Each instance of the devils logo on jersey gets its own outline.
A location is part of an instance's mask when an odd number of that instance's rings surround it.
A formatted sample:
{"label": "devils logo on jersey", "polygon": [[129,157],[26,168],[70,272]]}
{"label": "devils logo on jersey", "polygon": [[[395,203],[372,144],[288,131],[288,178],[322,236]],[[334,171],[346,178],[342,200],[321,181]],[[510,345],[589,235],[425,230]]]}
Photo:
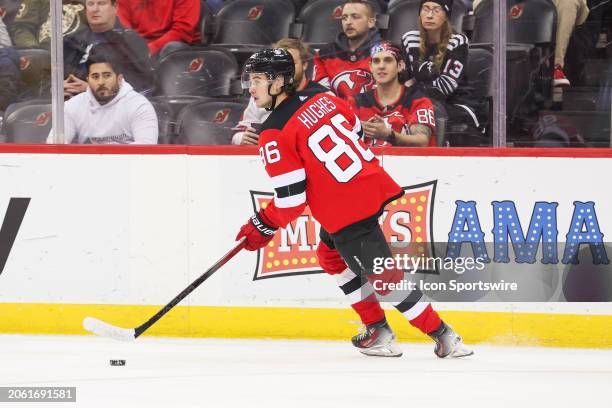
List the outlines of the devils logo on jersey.
{"label": "devils logo on jersey", "polygon": [[[399,111],[393,111],[383,116],[383,120],[387,127],[394,130],[400,133],[409,134],[409,125],[406,119]],[[364,141],[367,145],[374,146],[390,146],[389,143],[382,139],[375,139],[368,137],[364,137]]]}
{"label": "devils logo on jersey", "polygon": [[200,57],[193,59],[190,63],[188,68],[188,72],[191,73],[200,71],[203,68],[204,64],[204,58]]}
{"label": "devils logo on jersey", "polygon": [[365,92],[373,88],[375,83],[372,74],[366,70],[356,69],[358,70],[345,71],[337,75],[332,79],[331,84],[332,88],[338,96],[345,97],[355,94]]}
{"label": "devils logo on jersey", "polygon": [[249,11],[247,18],[251,21],[258,20],[261,16],[263,11],[263,7],[264,6],[260,5],[258,6],[252,7]]}
{"label": "devils logo on jersey", "polygon": [[213,119],[213,123],[225,123],[227,120],[231,111],[230,109],[222,109],[224,110],[220,110],[215,114],[215,118]]}

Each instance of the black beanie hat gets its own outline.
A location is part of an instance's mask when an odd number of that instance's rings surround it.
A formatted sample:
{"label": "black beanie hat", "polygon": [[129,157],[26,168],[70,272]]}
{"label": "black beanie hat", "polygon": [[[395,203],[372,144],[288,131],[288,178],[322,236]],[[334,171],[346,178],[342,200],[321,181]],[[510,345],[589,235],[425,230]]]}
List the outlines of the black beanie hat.
{"label": "black beanie hat", "polygon": [[424,3],[429,2],[433,2],[439,4],[445,11],[448,17],[450,17],[452,12],[453,0],[421,0],[419,11],[422,7]]}

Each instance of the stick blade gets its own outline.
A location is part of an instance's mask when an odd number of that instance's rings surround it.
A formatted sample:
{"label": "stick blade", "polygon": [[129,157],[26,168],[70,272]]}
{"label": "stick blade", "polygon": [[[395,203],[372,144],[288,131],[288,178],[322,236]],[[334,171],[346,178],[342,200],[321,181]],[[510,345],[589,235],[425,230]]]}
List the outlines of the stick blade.
{"label": "stick blade", "polygon": [[86,317],[83,321],[83,326],[85,330],[102,337],[110,338],[121,341],[132,341],[136,338],[134,329],[128,329],[115,326],[98,319],[90,317]]}

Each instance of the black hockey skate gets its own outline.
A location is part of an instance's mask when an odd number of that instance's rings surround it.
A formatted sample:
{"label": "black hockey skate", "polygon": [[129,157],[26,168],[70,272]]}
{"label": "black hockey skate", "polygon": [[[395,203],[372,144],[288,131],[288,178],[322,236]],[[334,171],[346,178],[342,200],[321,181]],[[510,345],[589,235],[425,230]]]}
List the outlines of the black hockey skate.
{"label": "black hockey skate", "polygon": [[441,358],[444,358],[448,356],[456,358],[469,356],[474,354],[474,352],[463,344],[462,338],[448,325],[446,323],[442,322],[441,326],[435,331],[428,335],[435,341],[436,345],[434,351],[437,356]]}
{"label": "black hockey skate", "polygon": [[399,357],[402,355],[402,351],[394,340],[397,338],[385,319],[381,320],[381,321],[365,326],[361,332],[352,338],[352,344],[359,349],[360,352],[366,355],[372,356],[389,357]]}

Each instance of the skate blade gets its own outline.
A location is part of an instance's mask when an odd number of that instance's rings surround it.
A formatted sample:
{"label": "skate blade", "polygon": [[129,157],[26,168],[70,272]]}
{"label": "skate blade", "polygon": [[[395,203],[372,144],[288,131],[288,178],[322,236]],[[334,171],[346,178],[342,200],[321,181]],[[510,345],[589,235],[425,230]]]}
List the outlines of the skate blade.
{"label": "skate blade", "polygon": [[390,344],[388,345],[372,347],[365,349],[358,349],[361,353],[368,356],[383,357],[401,357],[403,353],[401,349],[395,344]]}
{"label": "skate blade", "polygon": [[462,345],[461,345],[449,355],[449,357],[456,358],[468,357],[474,354],[473,350],[467,348]]}

